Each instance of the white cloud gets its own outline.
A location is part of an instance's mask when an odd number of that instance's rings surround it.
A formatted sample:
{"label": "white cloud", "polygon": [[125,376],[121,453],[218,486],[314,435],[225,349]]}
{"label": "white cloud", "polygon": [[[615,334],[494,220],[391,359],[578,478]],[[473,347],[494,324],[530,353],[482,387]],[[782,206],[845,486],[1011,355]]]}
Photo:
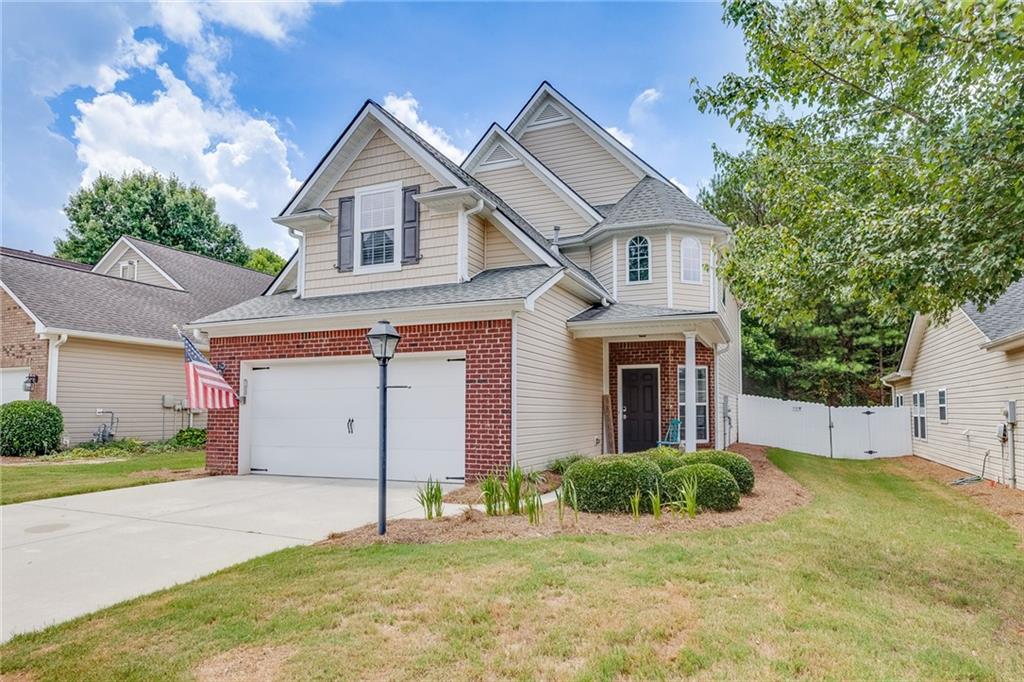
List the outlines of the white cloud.
{"label": "white cloud", "polygon": [[207,24],[219,24],[279,44],[287,40],[291,32],[305,23],[312,9],[312,3],[301,1],[263,2],[183,2],[171,0],[164,0],[156,3],[154,8],[157,21],[167,36],[176,42],[188,44],[203,40]]}
{"label": "white cloud", "polygon": [[651,106],[662,98],[662,92],[655,88],[647,88],[636,97],[631,104],[629,110],[629,121],[635,125],[643,121],[648,115]]}
{"label": "white cloud", "polygon": [[633,148],[634,140],[634,135],[614,126],[611,126],[604,129],[630,150]]}
{"label": "white cloud", "polygon": [[387,94],[384,99],[384,108],[450,159],[459,163],[466,157],[467,151],[458,147],[452,140],[448,133],[441,128],[433,125],[420,117],[419,112],[419,103],[411,93],[407,92],[402,96],[398,96],[393,93]]}
{"label": "white cloud", "polygon": [[90,183],[101,173],[116,175],[135,169],[155,170],[165,175],[174,174],[184,181],[202,186],[217,200],[219,212],[224,219],[239,225],[256,245],[280,239],[279,230],[268,220],[299,185],[288,165],[286,144],[272,124],[232,106],[213,105],[201,99],[164,64],[155,70],[163,87],[150,102],[138,102],[125,93],[99,94],[90,101],[78,101],[74,129],[77,157],[84,166],[81,178],[82,185]]}
{"label": "white cloud", "polygon": [[681,182],[674,176],[669,178],[671,182],[688,196],[691,198],[694,198],[694,194],[688,186]]}

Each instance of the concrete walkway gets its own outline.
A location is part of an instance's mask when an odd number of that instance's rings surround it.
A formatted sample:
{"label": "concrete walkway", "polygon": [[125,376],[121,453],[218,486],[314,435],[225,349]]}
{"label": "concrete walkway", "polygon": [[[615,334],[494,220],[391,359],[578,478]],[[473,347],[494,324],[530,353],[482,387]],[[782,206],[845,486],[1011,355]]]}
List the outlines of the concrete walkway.
{"label": "concrete walkway", "polygon": [[[185,582],[257,556],[294,545],[314,543],[333,532],[351,529],[376,520],[377,494],[375,481],[257,476],[201,478],[1,506],[2,540],[0,640],[70,619],[137,596]],[[419,517],[422,511],[415,499],[417,484],[392,482],[388,485],[390,517]]]}

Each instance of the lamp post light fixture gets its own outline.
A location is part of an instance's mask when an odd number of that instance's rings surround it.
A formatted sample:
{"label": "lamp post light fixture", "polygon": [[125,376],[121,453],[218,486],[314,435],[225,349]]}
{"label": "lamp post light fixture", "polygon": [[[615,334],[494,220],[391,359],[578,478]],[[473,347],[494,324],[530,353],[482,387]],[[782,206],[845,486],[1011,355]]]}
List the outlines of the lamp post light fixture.
{"label": "lamp post light fixture", "polygon": [[394,356],[397,346],[401,338],[396,329],[387,320],[381,320],[367,332],[366,336],[372,355],[379,363],[379,454],[378,509],[378,535],[386,534],[386,486],[387,416],[387,364]]}

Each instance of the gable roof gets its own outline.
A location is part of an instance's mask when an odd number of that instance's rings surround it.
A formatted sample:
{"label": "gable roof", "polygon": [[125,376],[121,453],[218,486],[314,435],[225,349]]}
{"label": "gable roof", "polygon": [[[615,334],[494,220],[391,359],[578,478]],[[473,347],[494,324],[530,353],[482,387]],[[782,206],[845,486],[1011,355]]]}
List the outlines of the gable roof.
{"label": "gable roof", "polygon": [[90,270],[93,268],[89,264],[70,261],[29,251],[0,246],[0,255],[6,255],[48,264],[80,270]]}
{"label": "gable roof", "polygon": [[536,108],[547,99],[552,99],[564,109],[588,132],[593,136],[614,156],[641,177],[645,175],[650,176],[668,185],[672,184],[664,175],[623,144],[555,88],[552,84],[544,80],[509,125],[507,130],[511,136],[518,139],[524,132]]}
{"label": "gable roof", "polygon": [[173,327],[259,294],[272,281],[270,276],[228,265],[242,274],[209,265],[218,261],[142,241],[145,248],[166,264],[182,265],[190,260],[200,267],[209,268],[211,272],[197,275],[179,271],[194,288],[185,290],[153,285],[12,254],[7,250],[0,254],[0,283],[30,314],[43,327],[36,332],[79,332],[124,338],[128,341],[141,339],[175,343],[178,339]]}
{"label": "gable roof", "polygon": [[1009,286],[1005,292],[994,302],[983,311],[971,302],[962,306],[963,310],[972,321],[990,341],[994,342],[1011,335],[1024,331],[1024,277]]}
{"label": "gable roof", "polygon": [[642,179],[618,202],[608,210],[603,221],[593,229],[606,229],[642,225],[662,225],[681,224],[705,227],[726,232],[730,229],[709,212],[687,196],[682,190],[672,184],[668,185],[648,176]]}

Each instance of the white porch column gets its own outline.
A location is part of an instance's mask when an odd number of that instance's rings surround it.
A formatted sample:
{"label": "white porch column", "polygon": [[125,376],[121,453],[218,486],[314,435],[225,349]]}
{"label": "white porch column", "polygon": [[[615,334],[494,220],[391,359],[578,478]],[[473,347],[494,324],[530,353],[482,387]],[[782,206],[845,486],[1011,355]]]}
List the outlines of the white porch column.
{"label": "white porch column", "polygon": [[686,452],[692,452],[696,450],[696,374],[695,351],[695,332],[686,332],[685,337],[685,420],[684,447]]}

